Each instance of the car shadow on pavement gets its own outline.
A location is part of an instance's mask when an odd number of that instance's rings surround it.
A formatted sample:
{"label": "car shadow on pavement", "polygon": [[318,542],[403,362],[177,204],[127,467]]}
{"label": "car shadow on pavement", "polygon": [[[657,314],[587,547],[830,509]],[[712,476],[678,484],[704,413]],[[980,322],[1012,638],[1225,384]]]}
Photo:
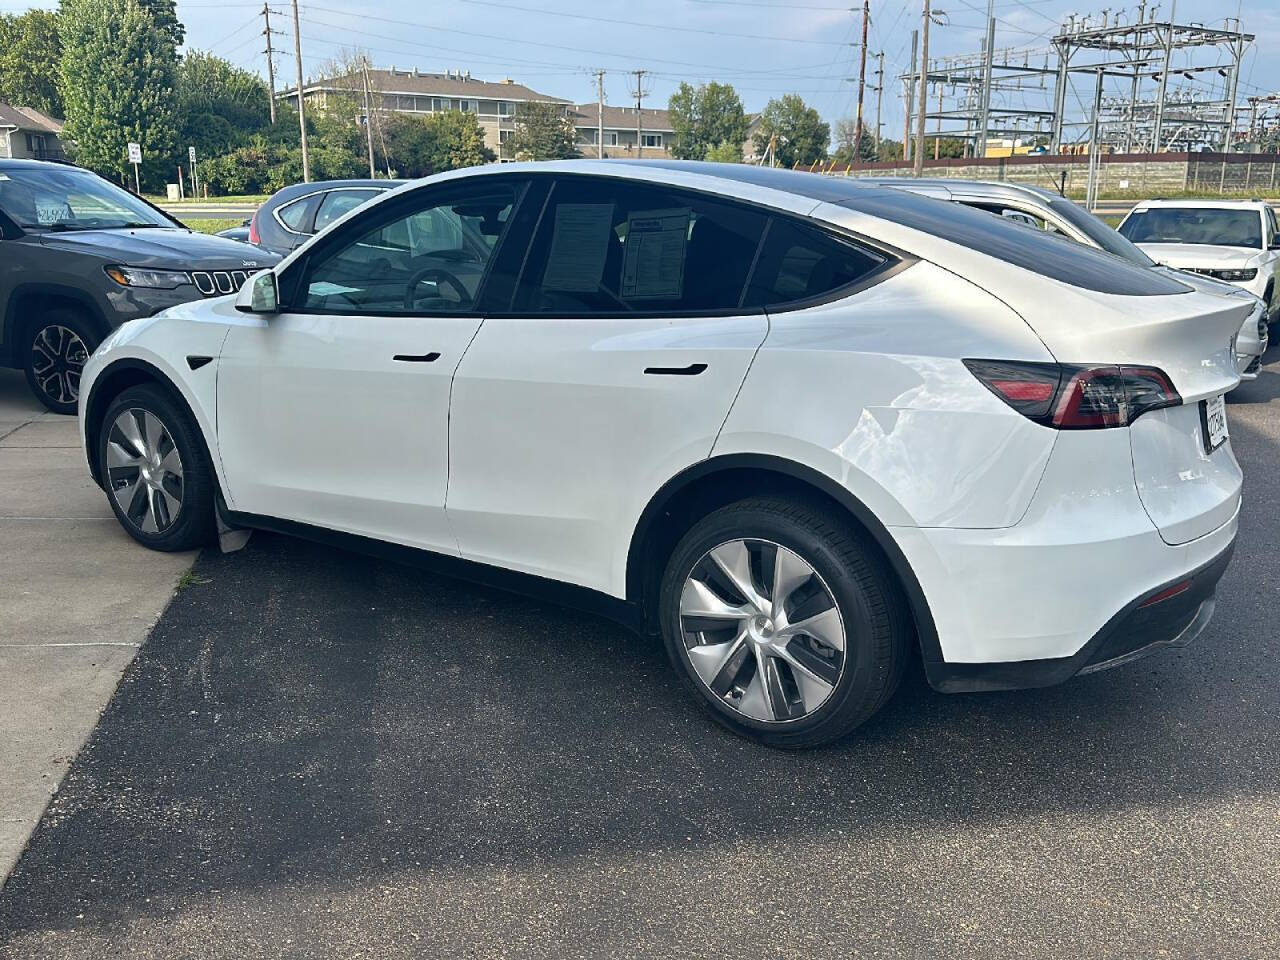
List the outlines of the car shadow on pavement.
{"label": "car shadow on pavement", "polygon": [[297,540],[259,533],[239,554],[205,553],[140,652],[0,897],[0,934],[98,924],[105,927],[205,900],[308,883],[338,888],[401,872],[553,862],[568,858],[718,849],[784,833],[810,840],[978,824],[1276,790],[1280,770],[1266,762],[1280,733],[1274,702],[1277,663],[1248,638],[1239,601],[1250,593],[1240,554],[1223,587],[1218,617],[1198,645],[1049,690],[949,697],[930,691],[916,666],[888,707],[847,740],[805,754],[772,751],[720,729],[680,692],[660,645],[590,616]]}

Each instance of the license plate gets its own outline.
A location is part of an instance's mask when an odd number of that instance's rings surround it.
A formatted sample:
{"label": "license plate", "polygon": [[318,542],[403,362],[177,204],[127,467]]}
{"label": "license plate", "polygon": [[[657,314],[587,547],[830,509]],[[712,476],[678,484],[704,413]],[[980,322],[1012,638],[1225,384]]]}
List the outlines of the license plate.
{"label": "license plate", "polygon": [[1201,402],[1201,415],[1206,451],[1211,453],[1221,445],[1228,437],[1228,430],[1224,397],[1220,395]]}

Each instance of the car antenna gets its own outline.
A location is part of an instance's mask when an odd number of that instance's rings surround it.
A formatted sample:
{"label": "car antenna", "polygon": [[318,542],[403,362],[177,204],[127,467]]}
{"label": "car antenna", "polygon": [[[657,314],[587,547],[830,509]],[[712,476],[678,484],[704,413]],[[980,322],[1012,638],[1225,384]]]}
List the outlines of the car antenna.
{"label": "car antenna", "polygon": [[1065,199],[1065,185],[1068,171],[1064,170],[1060,172],[1058,188],[1061,197]]}

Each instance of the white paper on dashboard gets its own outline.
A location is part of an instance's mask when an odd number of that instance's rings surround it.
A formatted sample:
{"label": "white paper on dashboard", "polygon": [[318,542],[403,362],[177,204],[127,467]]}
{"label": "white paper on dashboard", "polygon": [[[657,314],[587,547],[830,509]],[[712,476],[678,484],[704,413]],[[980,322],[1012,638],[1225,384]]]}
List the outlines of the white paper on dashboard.
{"label": "white paper on dashboard", "polygon": [[596,292],[601,284],[610,242],[616,242],[611,235],[614,209],[613,203],[585,204],[561,204],[557,206],[552,243],[542,285],[544,290],[567,292]]}
{"label": "white paper on dashboard", "polygon": [[628,220],[620,296],[624,299],[677,298],[682,295],[683,276],[689,225],[692,213],[689,207],[631,212]]}

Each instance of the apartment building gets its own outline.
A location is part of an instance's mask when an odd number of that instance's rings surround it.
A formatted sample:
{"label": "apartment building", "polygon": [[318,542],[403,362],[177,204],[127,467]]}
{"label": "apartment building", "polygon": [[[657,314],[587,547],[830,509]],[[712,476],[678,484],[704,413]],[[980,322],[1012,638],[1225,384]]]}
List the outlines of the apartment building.
{"label": "apartment building", "polygon": [[[670,146],[674,135],[667,110],[646,108],[639,111],[634,107],[621,107],[605,105],[603,109],[603,143],[605,157],[627,157],[660,158],[670,156]],[[571,118],[578,133],[579,148],[584,156],[597,157],[600,129],[600,112],[596,102],[572,106]]]}
{"label": "apartment building", "polygon": [[[434,73],[392,67],[368,70],[368,86],[375,104],[385,111],[416,114],[456,111],[474,113],[484,132],[486,145],[500,157],[504,157],[503,145],[514,130],[513,119],[519,105],[528,102],[549,103],[571,108],[570,101],[540,93],[510,79],[494,82],[473,78],[469,70]],[[365,77],[357,76],[311,80],[302,86],[305,104],[323,109],[335,98],[362,97],[365,89]],[[277,94],[278,101],[296,100],[296,90],[288,89]]]}

